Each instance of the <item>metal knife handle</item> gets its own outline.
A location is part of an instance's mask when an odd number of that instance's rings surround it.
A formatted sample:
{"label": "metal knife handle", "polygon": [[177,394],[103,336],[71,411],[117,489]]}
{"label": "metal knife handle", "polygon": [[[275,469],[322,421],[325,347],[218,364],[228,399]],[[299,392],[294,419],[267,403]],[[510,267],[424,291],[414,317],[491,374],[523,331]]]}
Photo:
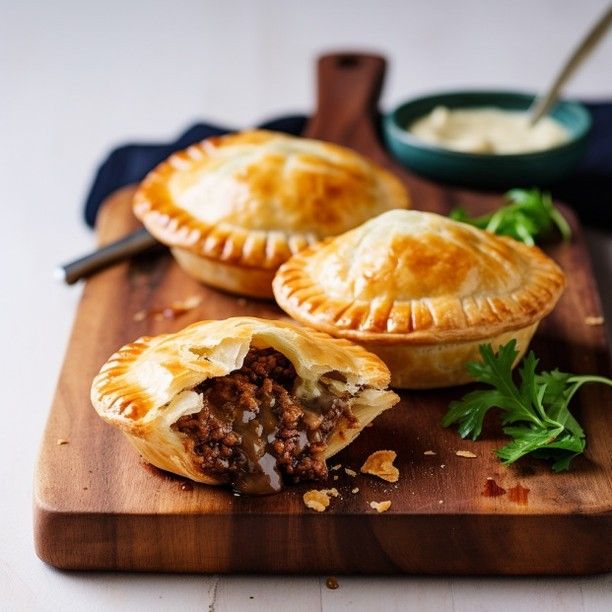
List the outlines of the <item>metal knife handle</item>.
{"label": "metal knife handle", "polygon": [[144,227],[123,238],[69,263],[58,266],[53,273],[59,279],[70,285],[91,274],[124,259],[140,253],[158,244],[156,240],[149,234]]}

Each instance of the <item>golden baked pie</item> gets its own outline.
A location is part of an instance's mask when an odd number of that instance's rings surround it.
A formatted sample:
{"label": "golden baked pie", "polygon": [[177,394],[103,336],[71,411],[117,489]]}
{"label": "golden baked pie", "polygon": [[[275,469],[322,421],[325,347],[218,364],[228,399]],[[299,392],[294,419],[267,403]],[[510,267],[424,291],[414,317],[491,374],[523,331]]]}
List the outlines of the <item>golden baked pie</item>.
{"label": "golden baked pie", "polygon": [[122,430],[146,460],[159,468],[208,484],[231,484],[237,491],[254,494],[272,493],[281,489],[283,480],[319,480],[327,477],[326,460],[351,442],[370,421],[400,400],[393,392],[386,390],[390,378],[389,371],[380,359],[355,344],[285,322],[244,317],[198,322],[174,334],[142,338],[122,348],[110,358],[93,381],[91,393],[92,403],[102,418]]}
{"label": "golden baked pie", "polygon": [[292,258],[279,269],[273,284],[276,301],[294,319],[335,336],[353,340],[380,356],[391,369],[392,386],[407,388],[434,388],[464,383],[470,380],[465,365],[466,361],[478,359],[478,345],[490,342],[494,348],[514,337],[522,356],[540,320],[552,310],[561,294],[565,283],[562,270],[541,251],[505,237],[497,236],[435,214],[415,211],[390,211],[343,235],[313,245]]}
{"label": "golden baked pie", "polygon": [[350,150],[333,144],[261,130],[257,130],[208,139],[173,155],[150,172],[139,187],[134,200],[134,213],[158,240],[170,246],[178,262],[185,271],[200,281],[231,292],[260,297],[272,297],[271,281],[278,266],[306,246],[328,236],[340,234],[389,209],[409,207],[407,191],[393,175]]}

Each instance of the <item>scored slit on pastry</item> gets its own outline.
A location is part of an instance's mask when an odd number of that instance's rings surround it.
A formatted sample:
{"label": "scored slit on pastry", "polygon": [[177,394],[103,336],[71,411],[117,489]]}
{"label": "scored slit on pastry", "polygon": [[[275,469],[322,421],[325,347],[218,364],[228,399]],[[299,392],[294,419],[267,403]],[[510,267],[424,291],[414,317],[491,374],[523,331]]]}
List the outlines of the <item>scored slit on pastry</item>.
{"label": "scored slit on pastry", "polygon": [[348,444],[375,417],[398,401],[396,394],[384,389],[390,380],[388,370],[378,358],[353,344],[301,329],[291,324],[243,317],[195,324],[176,334],[142,339],[119,350],[103,367],[92,385],[92,401],[99,414],[107,421],[119,427],[147,460],[158,467],[208,484],[231,484],[237,492],[253,494],[273,493],[281,489],[284,481],[322,480],[327,477],[326,459]]}

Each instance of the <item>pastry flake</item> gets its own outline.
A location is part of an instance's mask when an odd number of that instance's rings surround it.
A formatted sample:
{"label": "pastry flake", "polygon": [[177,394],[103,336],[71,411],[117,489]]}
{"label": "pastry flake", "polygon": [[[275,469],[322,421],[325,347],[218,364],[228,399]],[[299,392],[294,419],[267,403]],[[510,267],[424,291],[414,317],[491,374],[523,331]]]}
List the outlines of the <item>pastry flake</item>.
{"label": "pastry flake", "polygon": [[91,396],[94,407],[102,418],[122,430],[146,460],[157,467],[207,484],[231,484],[238,492],[258,494],[279,491],[284,481],[323,480],[328,476],[326,460],[350,443],[370,421],[400,400],[393,392],[386,390],[390,376],[381,360],[357,345],[288,323],[247,317],[236,317],[220,321],[205,321],[194,324],[174,334],[142,338],[122,348],[110,358],[93,381]]}
{"label": "pastry flake", "polygon": [[408,207],[409,198],[404,187],[393,175],[349,149],[334,144],[267,131],[256,130],[211,138],[174,154],[148,174],[135,194],[133,207],[136,215],[157,239],[170,246],[179,264],[191,275],[208,284],[237,293],[259,297],[272,297],[271,281],[278,266],[300,250],[324,237],[340,234],[387,210]]}
{"label": "pastry flake", "polygon": [[366,460],[360,470],[363,473],[374,475],[389,482],[397,482],[399,478],[399,469],[393,463],[397,456],[396,451],[386,450],[380,450],[372,453]]}
{"label": "pastry flake", "polygon": [[314,510],[317,512],[324,512],[330,504],[330,497],[326,492],[317,490],[311,490],[306,492],[303,496],[303,500],[305,505],[310,509]]}
{"label": "pastry flake", "polygon": [[456,450],[455,455],[460,457],[467,458],[477,458],[476,454],[470,451],[466,450]]}
{"label": "pastry flake", "polygon": [[391,500],[387,500],[385,501],[378,502],[374,501],[370,502],[370,507],[380,513],[386,512],[391,506]]}
{"label": "pastry flake", "polygon": [[599,326],[604,324],[604,317],[602,316],[589,316],[585,317],[584,321],[587,326]]}
{"label": "pastry flake", "polygon": [[536,247],[530,247],[509,238],[495,235],[435,214],[416,211],[396,210],[385,213],[338,237],[325,239],[294,256],[278,270],[273,284],[276,300],[289,315],[300,322],[335,336],[354,340],[380,356],[391,369],[393,386],[408,388],[432,388],[464,383],[471,380],[464,363],[478,359],[478,345],[489,342],[496,347],[515,337],[522,355],[540,320],[552,310],[564,289],[564,274],[554,262]]}

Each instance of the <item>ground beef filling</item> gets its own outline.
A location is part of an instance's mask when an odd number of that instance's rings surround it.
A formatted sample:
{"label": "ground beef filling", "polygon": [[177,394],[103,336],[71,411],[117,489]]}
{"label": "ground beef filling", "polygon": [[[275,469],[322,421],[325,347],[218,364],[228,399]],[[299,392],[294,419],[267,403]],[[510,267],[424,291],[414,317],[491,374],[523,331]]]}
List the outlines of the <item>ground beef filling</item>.
{"label": "ground beef filling", "polygon": [[204,406],[201,412],[181,417],[172,427],[186,435],[188,447],[197,456],[204,473],[232,484],[238,492],[256,494],[264,494],[279,491],[282,487],[282,475],[295,482],[302,480],[319,480],[327,478],[327,469],[322,456],[328,437],[342,418],[352,427],[357,423],[347,402],[348,396],[341,397],[328,391],[323,393],[315,401],[305,401],[294,394],[297,375],[291,362],[276,350],[251,348],[241,368],[225,376],[206,380],[193,390],[203,395]]}

